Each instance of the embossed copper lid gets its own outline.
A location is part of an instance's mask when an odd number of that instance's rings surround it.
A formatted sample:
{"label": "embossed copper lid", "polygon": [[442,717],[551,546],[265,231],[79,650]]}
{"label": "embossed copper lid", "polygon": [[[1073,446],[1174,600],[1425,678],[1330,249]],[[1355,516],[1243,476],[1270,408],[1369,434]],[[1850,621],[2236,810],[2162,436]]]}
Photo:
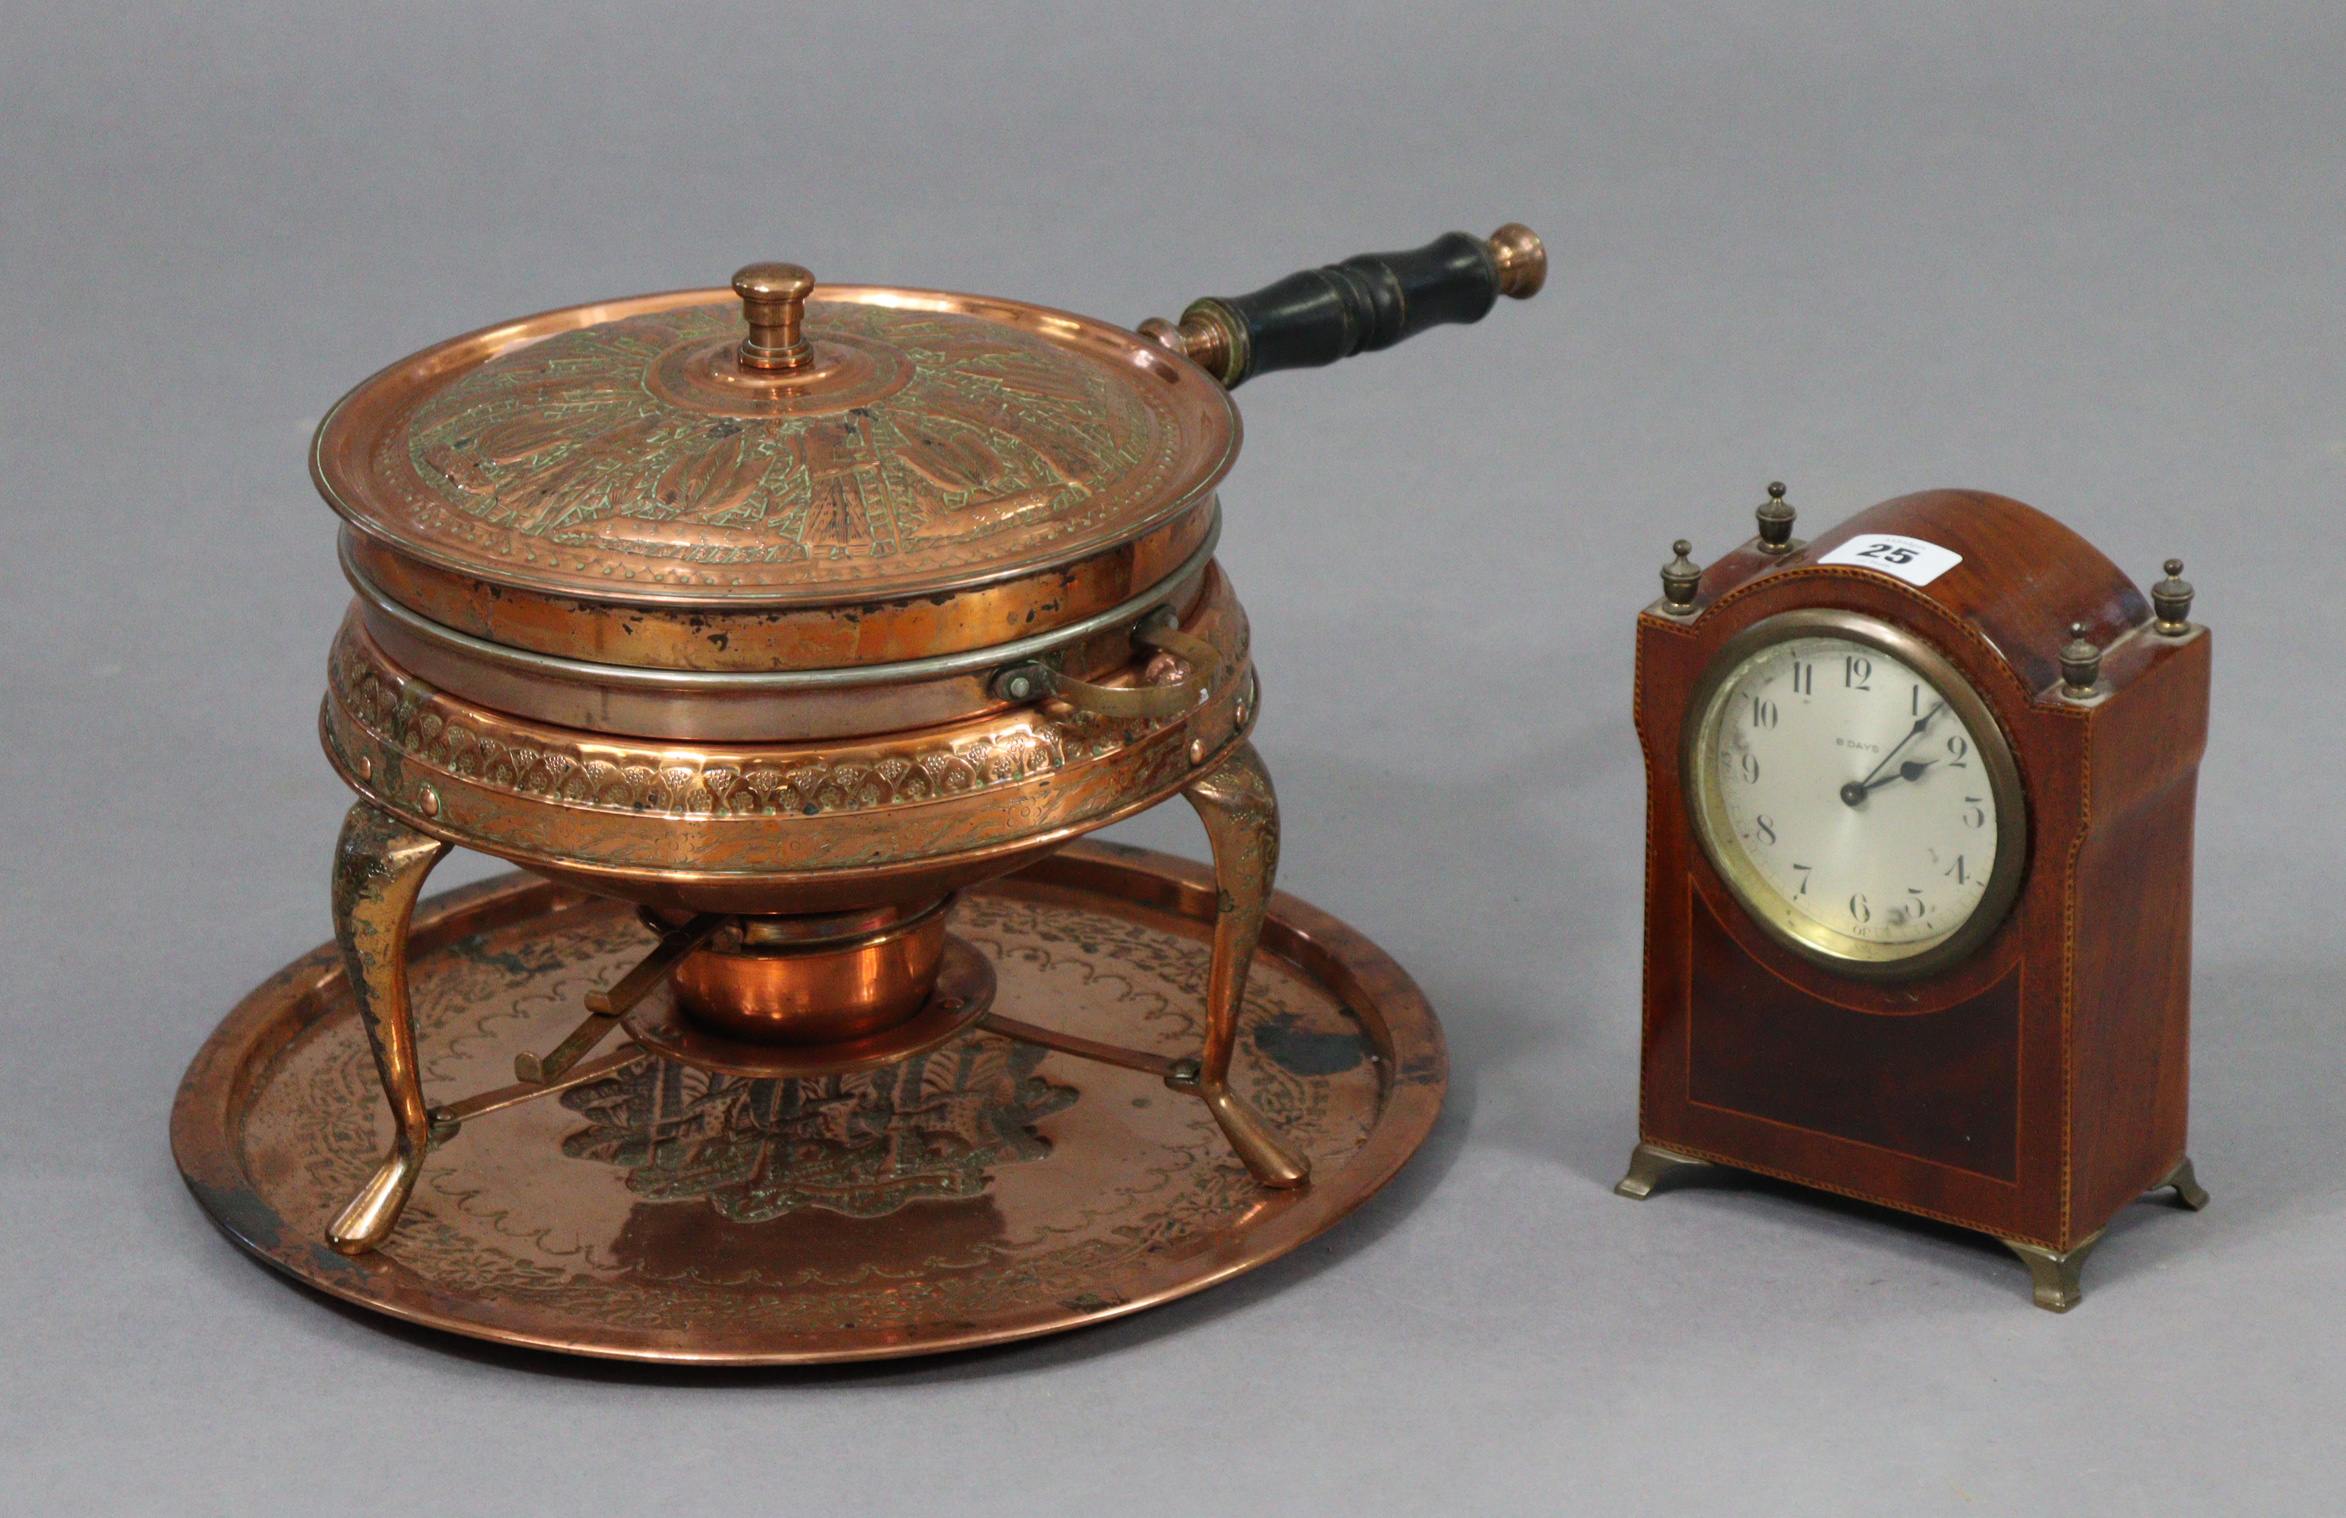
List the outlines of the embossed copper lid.
{"label": "embossed copper lid", "polygon": [[346,523],[345,560],[362,591],[454,632],[533,653],[658,669],[725,671],[841,668],[986,648],[1100,615],[1185,569],[1214,530],[1214,488],[1237,453],[1238,417],[1222,385],[1168,348],[1107,324],[1017,301],[900,288],[820,285],[793,264],[744,268],[731,288],[684,291],[552,311],[452,339],[391,366],[354,389],[323,421],[312,453],[315,482]]}

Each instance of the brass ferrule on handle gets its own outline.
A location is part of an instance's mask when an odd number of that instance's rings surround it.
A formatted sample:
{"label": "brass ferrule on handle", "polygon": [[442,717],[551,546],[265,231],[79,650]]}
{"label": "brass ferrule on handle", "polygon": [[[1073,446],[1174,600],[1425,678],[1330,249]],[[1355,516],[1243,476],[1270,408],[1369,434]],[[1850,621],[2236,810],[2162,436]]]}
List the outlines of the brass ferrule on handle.
{"label": "brass ferrule on handle", "polygon": [[1247,374],[1251,359],[1243,327],[1234,322],[1216,301],[1202,300],[1189,306],[1178,324],[1159,318],[1148,318],[1136,329],[1141,335],[1199,366],[1229,389],[1238,382],[1227,376]]}
{"label": "brass ferrule on handle", "polygon": [[764,372],[790,371],[808,366],[814,357],[802,331],[804,303],[815,287],[814,275],[802,266],[786,263],[757,263],[738,270],[731,283],[742,301],[749,333],[736,352],[743,368]]}

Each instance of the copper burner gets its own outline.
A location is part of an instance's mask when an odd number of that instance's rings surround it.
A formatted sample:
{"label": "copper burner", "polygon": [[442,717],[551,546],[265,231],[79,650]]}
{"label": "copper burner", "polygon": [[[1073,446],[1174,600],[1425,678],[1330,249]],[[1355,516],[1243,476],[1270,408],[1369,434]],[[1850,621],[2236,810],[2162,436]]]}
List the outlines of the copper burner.
{"label": "copper burner", "polygon": [[679,1006],[704,1027],[723,1036],[756,1044],[823,1045],[865,1039],[899,1026],[921,1010],[936,980],[945,945],[945,912],[953,898],[945,896],[909,914],[894,905],[857,913],[815,917],[740,917],[676,965],[671,979]]}

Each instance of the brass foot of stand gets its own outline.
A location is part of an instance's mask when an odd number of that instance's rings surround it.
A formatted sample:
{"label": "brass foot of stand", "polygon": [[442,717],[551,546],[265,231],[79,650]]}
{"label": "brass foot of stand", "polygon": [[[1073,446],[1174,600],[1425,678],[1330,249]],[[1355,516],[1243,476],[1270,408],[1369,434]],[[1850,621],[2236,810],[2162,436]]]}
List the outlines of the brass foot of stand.
{"label": "brass foot of stand", "polygon": [[1209,1090],[1201,1082],[1199,1060],[1178,1060],[1162,1079],[1169,1089],[1201,1098],[1235,1153],[1260,1185],[1274,1189],[1291,1189],[1309,1184],[1310,1160],[1290,1147],[1265,1117],[1225,1085]]}
{"label": "brass foot of stand", "polygon": [[1683,1168],[1710,1168],[1710,1162],[1641,1142],[1633,1151],[1627,1172],[1613,1189],[1617,1195],[1637,1200],[1647,1199],[1658,1182],[1673,1172]]}
{"label": "brass foot of stand", "polygon": [[1278,805],[1270,778],[1253,746],[1240,738],[1215,768],[1192,782],[1183,792],[1202,820],[1210,841],[1219,899],[1208,984],[1204,1048],[1193,1069],[1186,1060],[1166,1077],[1168,1086],[1199,1095],[1248,1171],[1265,1187],[1290,1190],[1309,1183],[1310,1162],[1227,1083],[1247,979],[1264,924],[1276,876],[1279,835]]}
{"label": "brass foot of stand", "polygon": [[343,1255],[359,1255],[377,1248],[395,1228],[435,1134],[421,1086],[407,975],[407,942],[410,921],[423,881],[451,846],[413,830],[363,800],[347,813],[335,855],[332,894],[333,917],[347,975],[397,1127],[393,1143],[380,1167],[327,1229],[327,1243]]}

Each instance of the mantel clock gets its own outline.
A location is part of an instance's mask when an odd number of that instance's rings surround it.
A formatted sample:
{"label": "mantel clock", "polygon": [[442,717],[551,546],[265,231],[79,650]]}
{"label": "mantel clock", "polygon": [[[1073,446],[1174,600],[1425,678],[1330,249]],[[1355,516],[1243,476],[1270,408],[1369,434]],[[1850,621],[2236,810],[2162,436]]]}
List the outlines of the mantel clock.
{"label": "mantel clock", "polygon": [[2206,1202],[2185,1152],[2192,838],[2197,772],[2206,737],[2211,644],[2174,560],[2148,597],[2079,535],[2018,501],[1970,491],[1932,491],[1883,502],[1804,545],[1776,484],[1752,540],[1703,569],[1682,541],[1638,627],[1636,708],[1650,796],[1640,1142],[1618,1191],[1640,1199],[1681,1165],[1728,1164],[1988,1232],[2032,1267],[2037,1304],[2061,1312],[2078,1301],[2081,1262],[2123,1205],[2160,1189],[2195,1209]]}

